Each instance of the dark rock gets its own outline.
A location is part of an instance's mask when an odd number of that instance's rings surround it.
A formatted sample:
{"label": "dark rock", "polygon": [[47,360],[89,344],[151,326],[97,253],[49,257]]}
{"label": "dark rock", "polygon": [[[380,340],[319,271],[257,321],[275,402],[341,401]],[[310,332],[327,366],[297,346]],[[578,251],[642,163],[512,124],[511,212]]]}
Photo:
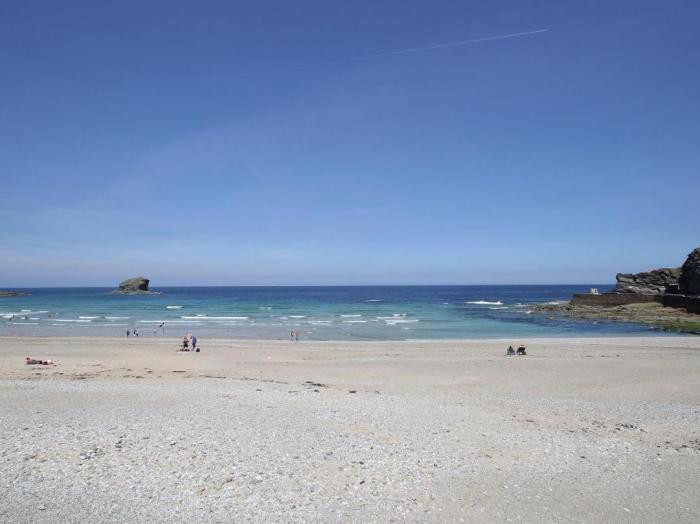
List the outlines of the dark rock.
{"label": "dark rock", "polygon": [[616,275],[617,284],[614,292],[619,293],[632,293],[646,295],[657,295],[672,292],[678,288],[681,272],[681,268],[663,268],[650,271],[633,274],[624,274],[620,273]]}
{"label": "dark rock", "polygon": [[136,277],[124,281],[120,283],[118,288],[111,293],[115,294],[149,294],[154,293],[148,290],[150,280],[143,277]]}
{"label": "dark rock", "polygon": [[700,295],[700,247],[693,250],[688,256],[681,269],[679,281],[679,290],[681,294],[690,295]]}
{"label": "dark rock", "polygon": [[23,292],[13,291],[0,291],[0,297],[18,297],[27,296],[28,294]]}

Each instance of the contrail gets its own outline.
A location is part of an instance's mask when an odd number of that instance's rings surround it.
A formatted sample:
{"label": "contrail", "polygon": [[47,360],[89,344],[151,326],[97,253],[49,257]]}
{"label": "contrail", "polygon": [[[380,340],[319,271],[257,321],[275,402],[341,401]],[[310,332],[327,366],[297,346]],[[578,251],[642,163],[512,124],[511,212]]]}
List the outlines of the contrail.
{"label": "contrail", "polygon": [[421,47],[412,48],[375,54],[336,60],[327,64],[335,64],[367,60],[412,53],[444,48],[456,47],[471,44],[497,40],[515,38],[542,33],[550,31],[548,29],[541,29],[531,31],[515,33],[473,39]]}
{"label": "contrail", "polygon": [[550,29],[539,29],[530,31],[485,37],[421,47],[411,48],[368,55],[339,59],[322,63],[313,64],[272,69],[267,71],[262,71],[243,73],[235,76],[243,77],[247,77],[262,73],[288,72],[306,70],[346,63],[370,60],[393,56],[445,48],[455,47],[491,41],[516,38],[548,32]]}

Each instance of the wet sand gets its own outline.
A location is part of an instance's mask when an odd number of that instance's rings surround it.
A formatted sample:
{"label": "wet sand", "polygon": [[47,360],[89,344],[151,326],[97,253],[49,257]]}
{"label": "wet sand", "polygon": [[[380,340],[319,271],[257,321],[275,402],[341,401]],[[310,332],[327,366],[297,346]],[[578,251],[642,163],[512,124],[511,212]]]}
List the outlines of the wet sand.
{"label": "wet sand", "polygon": [[[0,342],[0,491],[0,522],[136,521],[388,522],[494,522],[698,522],[700,512],[700,337],[527,339],[528,357],[504,357],[505,347],[520,340],[487,340],[380,342],[201,341],[202,353],[175,353],[176,339],[1,337]],[[25,356],[54,359],[56,366],[26,366]]]}

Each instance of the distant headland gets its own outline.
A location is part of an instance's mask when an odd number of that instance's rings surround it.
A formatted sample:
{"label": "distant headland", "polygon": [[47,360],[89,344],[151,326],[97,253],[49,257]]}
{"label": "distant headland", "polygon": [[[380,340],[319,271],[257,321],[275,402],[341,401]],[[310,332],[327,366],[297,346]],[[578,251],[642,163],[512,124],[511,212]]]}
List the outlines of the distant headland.
{"label": "distant headland", "polygon": [[29,294],[24,292],[14,291],[0,291],[0,297],[17,297],[28,296]]}

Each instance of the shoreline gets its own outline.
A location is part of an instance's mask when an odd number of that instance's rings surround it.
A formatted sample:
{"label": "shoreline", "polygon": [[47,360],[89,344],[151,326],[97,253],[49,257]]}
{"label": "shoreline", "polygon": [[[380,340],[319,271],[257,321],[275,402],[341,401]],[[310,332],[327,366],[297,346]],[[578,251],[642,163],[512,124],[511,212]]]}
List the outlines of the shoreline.
{"label": "shoreline", "polygon": [[[417,342],[450,342],[473,341],[510,340],[519,341],[529,339],[586,339],[653,338],[696,337],[700,339],[700,333],[661,329],[642,322],[632,322],[624,320],[611,320],[598,317],[590,317],[591,320],[601,320],[614,324],[626,324],[648,328],[641,331],[624,332],[581,332],[542,334],[535,335],[527,334],[520,336],[495,336],[491,335],[447,338],[389,338],[356,334],[347,335],[348,338],[315,338],[302,331],[300,342],[309,343],[354,343],[359,344]],[[83,334],[67,328],[65,332],[57,331],[27,334],[19,333],[4,333],[0,330],[0,340],[16,338],[58,339],[87,338],[111,340],[181,340],[186,333],[193,332],[199,337],[207,340],[253,342],[290,342],[288,331],[276,338],[252,335],[246,336],[235,336],[210,331],[200,326],[187,326],[176,336],[157,334],[142,328],[138,337],[112,334],[103,334],[96,331]]]}
{"label": "shoreline", "polygon": [[[458,361],[463,367],[475,362],[489,362],[490,372],[497,375],[500,367],[492,362],[524,362],[518,365],[530,368],[533,362],[559,363],[566,360],[579,365],[581,358],[620,357],[633,358],[650,353],[661,358],[677,353],[700,358],[700,337],[677,335],[673,336],[613,337],[559,337],[479,339],[440,339],[401,341],[348,341],[213,339],[199,337],[200,353],[176,351],[181,342],[181,338],[85,337],[0,337],[0,379],[29,378],[159,378],[172,377],[173,372],[182,370],[182,377],[195,378],[210,375],[231,378],[260,373],[270,378],[287,377],[293,366],[295,374],[304,375],[306,365],[320,366],[341,382],[350,384],[355,375],[357,359],[368,364],[381,362],[382,368],[372,371],[376,378],[387,372],[389,382],[399,379],[388,365],[420,379],[421,370],[420,363],[429,363],[444,380],[459,380],[459,371],[449,366]],[[528,349],[528,357],[505,357],[505,351],[509,344],[515,347],[523,342]],[[26,356],[55,361],[53,366],[28,366],[23,362]],[[410,387],[410,383],[400,379],[395,386]],[[349,367],[347,376],[342,373],[341,364]],[[291,368],[281,367],[280,362],[287,362]]]}

